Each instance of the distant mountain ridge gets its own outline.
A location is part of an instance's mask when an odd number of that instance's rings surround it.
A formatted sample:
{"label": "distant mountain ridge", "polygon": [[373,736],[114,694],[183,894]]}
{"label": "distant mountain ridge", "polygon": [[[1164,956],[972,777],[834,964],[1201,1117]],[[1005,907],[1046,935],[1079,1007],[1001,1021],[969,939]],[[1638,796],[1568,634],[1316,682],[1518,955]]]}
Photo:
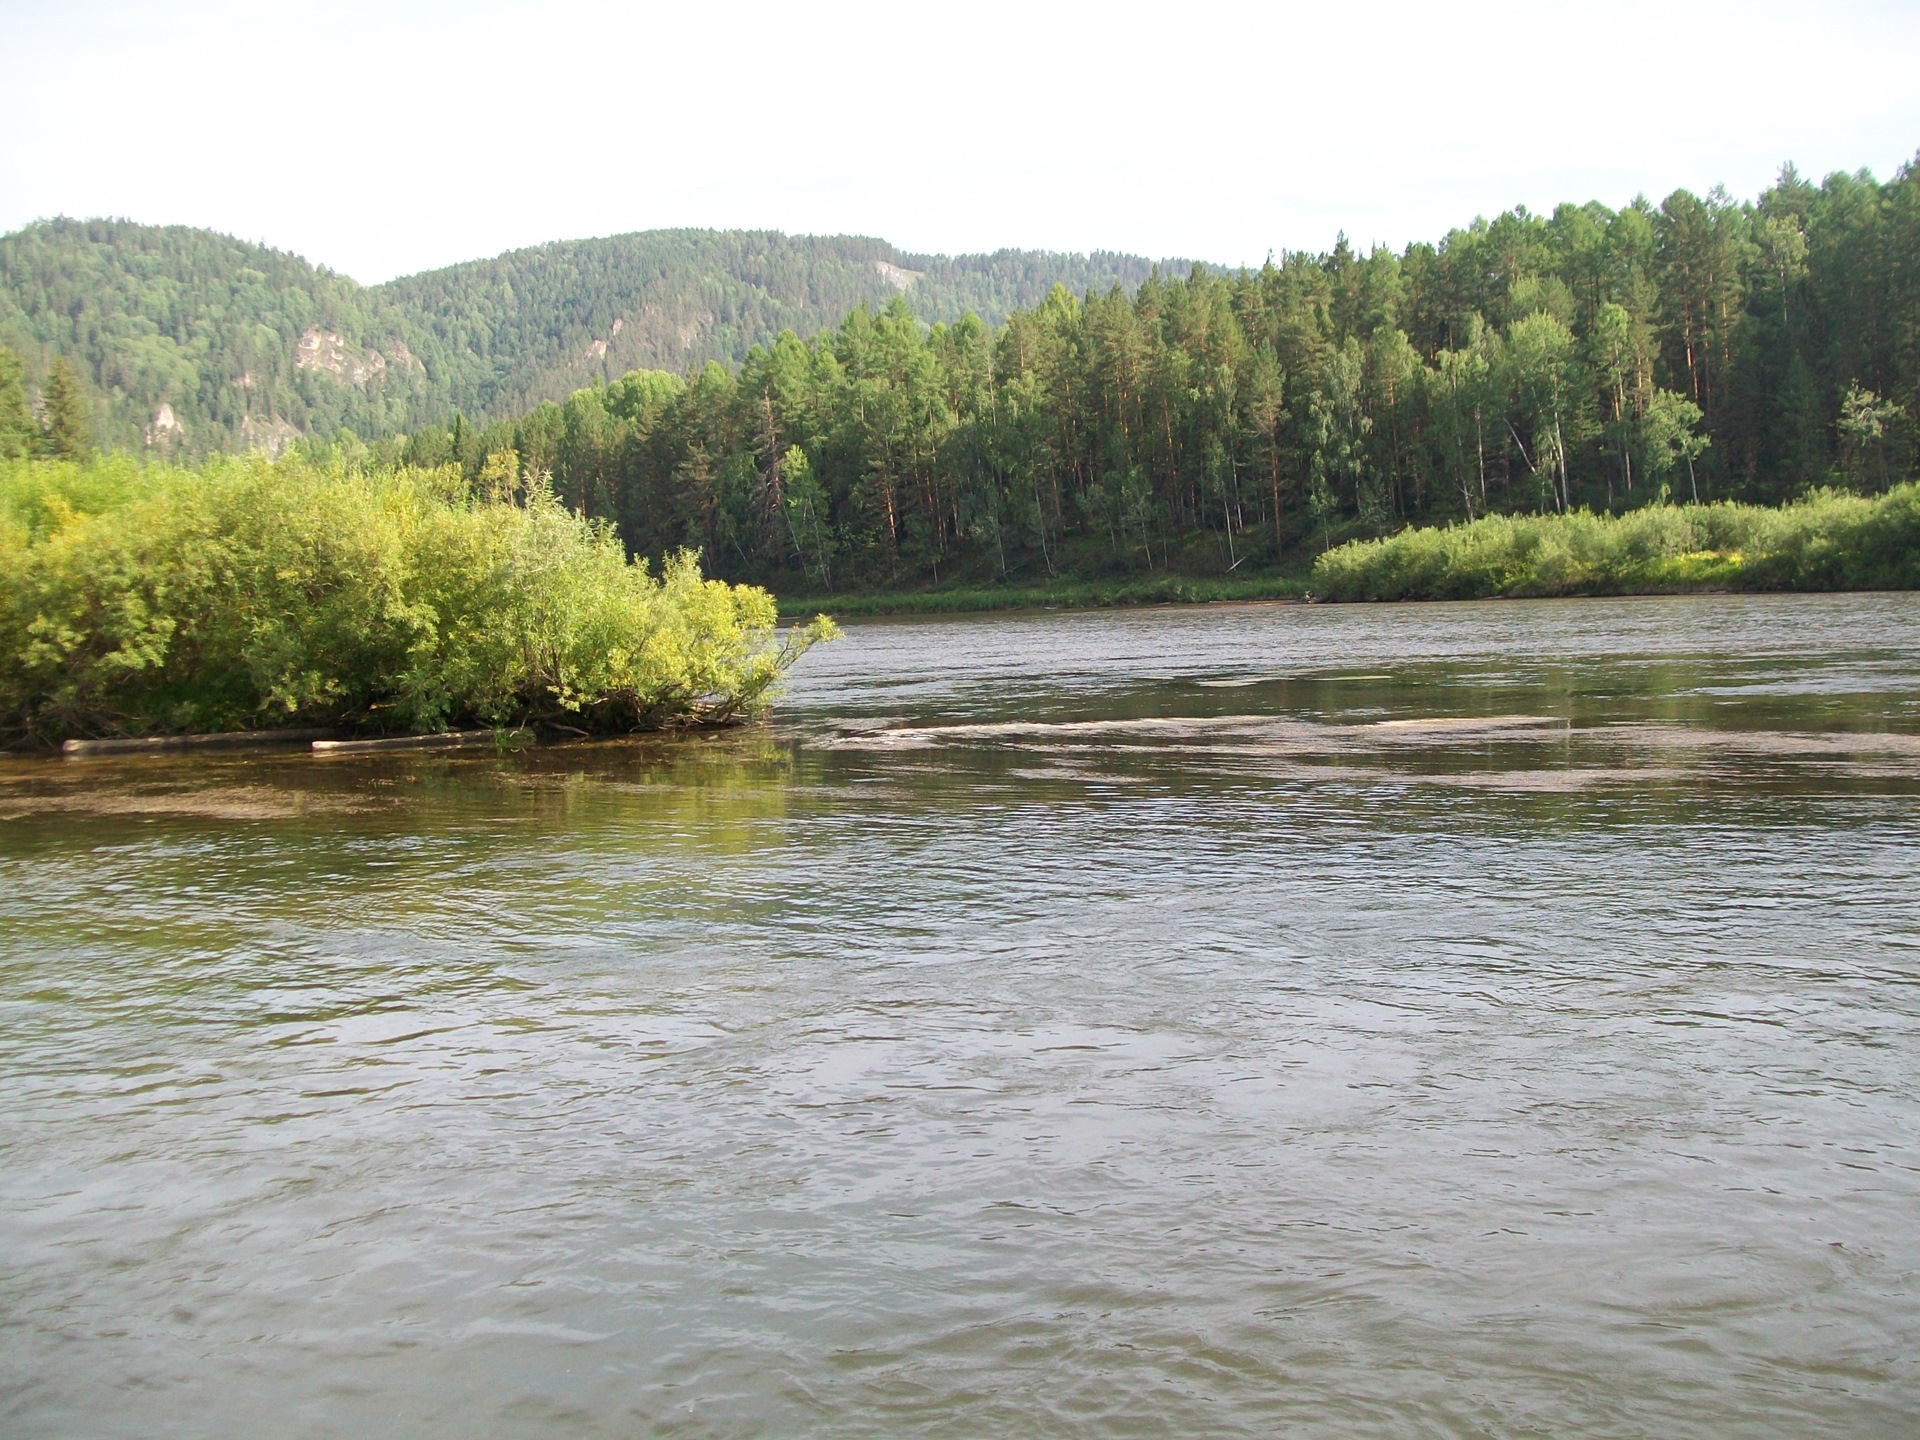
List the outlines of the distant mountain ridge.
{"label": "distant mountain ridge", "polygon": [[[775,231],[660,230],[546,244],[366,286],[294,255],[200,228],[55,218],[0,237],[0,341],[20,353],[34,379],[64,354],[94,391],[102,443],[187,453],[281,444],[298,433],[331,435],[345,426],[369,437],[441,420],[457,410],[475,418],[500,418],[639,367],[683,371],[711,360],[733,363],[786,328],[810,337],[862,303],[880,306],[904,291],[921,320],[953,321],[970,310],[994,324],[1062,284],[1075,293],[1139,286],[1156,263],[1138,255],[1008,251],[951,257],[908,253],[870,236],[791,236]],[[1162,261],[1184,274],[1188,261]]]}

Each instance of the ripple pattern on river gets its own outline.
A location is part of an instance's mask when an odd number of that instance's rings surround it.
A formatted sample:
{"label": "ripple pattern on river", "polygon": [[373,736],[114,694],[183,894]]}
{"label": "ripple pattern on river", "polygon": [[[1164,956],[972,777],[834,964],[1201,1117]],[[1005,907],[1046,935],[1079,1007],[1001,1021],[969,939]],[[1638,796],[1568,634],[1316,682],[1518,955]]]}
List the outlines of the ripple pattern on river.
{"label": "ripple pattern on river", "polygon": [[[18,775],[0,856],[0,1422],[8,1435],[1648,1435],[1902,1435],[1920,1404],[1920,939],[1914,792],[1894,740],[1884,768],[1847,770],[1856,742],[1782,756],[1767,734],[1902,736],[1919,653],[1913,605],[1863,599],[1875,644],[1836,644],[1866,623],[1835,601],[1760,612],[1795,694],[1702,694],[1754,653],[1680,661],[1649,694],[1617,678],[1680,640],[1609,654],[1581,606],[1490,608],[1513,633],[1465,679],[1422,650],[1418,690],[1359,680],[1228,687],[1230,633],[1183,678],[1137,656],[983,714],[995,671],[1076,640],[1088,617],[952,628],[942,646],[952,684],[866,706],[830,675],[799,687],[784,730],[711,743],[325,767],[236,759]],[[1565,730],[1714,726],[1752,742],[1502,741],[1464,727],[1339,753],[1337,773],[1283,772],[1200,725],[1196,742],[1045,753],[1017,734],[894,751],[827,743],[861,726],[1127,722],[1152,714],[1356,727],[1421,715],[1559,715]],[[1430,783],[1417,777],[1634,765],[1671,773],[1561,790]],[[293,798],[262,816],[148,803],[246,784]],[[92,792],[142,802],[34,808],[31,796]],[[1335,648],[1391,665],[1390,638],[1369,632]]]}

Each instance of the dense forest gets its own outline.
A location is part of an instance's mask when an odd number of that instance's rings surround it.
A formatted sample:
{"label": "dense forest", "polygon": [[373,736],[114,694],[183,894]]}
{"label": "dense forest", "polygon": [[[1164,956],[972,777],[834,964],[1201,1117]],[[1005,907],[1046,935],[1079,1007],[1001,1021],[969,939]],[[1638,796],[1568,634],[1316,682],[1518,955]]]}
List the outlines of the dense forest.
{"label": "dense forest", "polygon": [[[442,418],[451,406],[431,393],[423,367],[408,357],[409,325],[372,291],[293,256],[202,230],[102,221],[55,220],[0,237],[0,341],[24,361],[29,385],[38,386],[61,358],[83,377],[91,397],[96,437],[104,445],[176,454],[279,445],[298,433],[334,433],[344,427],[370,436]],[[332,338],[301,350],[306,335]]]}
{"label": "dense forest", "polygon": [[[1777,503],[1828,486],[1880,494],[1911,473],[1920,396],[1920,163],[1881,183],[1863,172],[1810,183],[1789,169],[1753,203],[1681,191],[1655,203],[1562,205],[1547,217],[1518,209],[1401,251],[1286,253],[1257,270],[1151,269],[1129,286],[1124,257],[1050,258],[1087,287],[1049,282],[1047,264],[1011,254],[941,268],[870,242],[679,232],[541,248],[364,292],[332,277],[293,308],[257,251],[247,305],[283,296],[277,321],[258,320],[257,380],[299,397],[315,367],[270,364],[273,339],[322,322],[388,346],[384,380],[361,383],[364,413],[306,403],[307,452],[335,463],[458,465],[480,493],[501,496],[551,487],[577,513],[609,523],[637,556],[698,548],[716,573],[799,592],[1153,572],[1220,573],[1297,566],[1341,539],[1490,514],[1622,511],[1665,500]],[[718,355],[624,370],[630,358],[659,362],[694,313]],[[79,278],[71,305],[36,309],[93,325]],[[444,394],[440,420],[383,434]],[[852,301],[833,329],[810,328],[808,317]],[[120,244],[105,226],[82,250],[96,257]],[[997,324],[979,308],[1019,301]],[[53,248],[58,225],[26,233]]]}
{"label": "dense forest", "polygon": [[1006,251],[980,256],[918,256],[859,237],[791,237],[772,232],[661,231],[551,244],[368,287],[288,254],[195,228],[54,219],[0,238],[0,341],[23,360],[29,384],[38,386],[62,357],[85,379],[101,443],[180,456],[249,448],[281,449],[293,437],[350,431],[370,439],[443,420],[454,412],[499,419],[635,368],[687,369],[714,359],[737,365],[754,343],[770,344],[785,328],[812,335],[857,307],[907,291],[925,319],[957,319],[970,311],[996,322],[1061,283],[1074,292],[1141,283],[1153,266],[1141,257]]}
{"label": "dense forest", "polygon": [[1778,502],[1826,486],[1883,492],[1910,472],[1920,395],[1920,166],[1885,182],[1840,173],[1815,186],[1789,171],[1753,204],[1678,191],[1659,205],[1563,205],[1548,217],[1516,210],[1406,250],[1285,255],[1252,272],[1190,271],[1076,297],[1063,286],[994,327],[974,317],[924,326],[905,297],[855,310],[833,331],[753,347],[738,370],[638,371],[485,427],[460,420],[378,446],[382,459],[461,464],[476,483],[500,488],[544,474],[577,510],[613,522],[636,554],[700,547],[718,572],[804,591],[1158,570],[1204,573],[1281,564],[1347,536],[1492,513],[1619,511],[1663,500]]}
{"label": "dense forest", "polygon": [[450,356],[444,392],[468,415],[500,418],[565,395],[596,377],[609,381],[634,369],[697,370],[711,360],[738,365],[754,344],[769,345],[784,331],[813,336],[862,304],[877,305],[904,292],[921,321],[952,321],[972,312],[995,324],[1017,308],[1040,302],[1056,284],[1074,293],[1140,285],[1155,269],[1146,259],[1118,254],[1073,255],[1005,250],[989,255],[946,257],[903,254],[881,241],[854,237],[806,237],[767,232],[675,230],[548,245],[396,280],[377,290],[433,337],[430,352]]}

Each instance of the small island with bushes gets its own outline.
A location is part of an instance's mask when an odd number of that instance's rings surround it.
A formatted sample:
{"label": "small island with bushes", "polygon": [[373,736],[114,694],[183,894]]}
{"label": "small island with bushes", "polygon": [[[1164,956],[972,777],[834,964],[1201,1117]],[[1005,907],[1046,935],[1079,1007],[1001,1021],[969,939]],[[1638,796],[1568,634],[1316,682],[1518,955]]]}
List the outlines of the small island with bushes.
{"label": "small island with bushes", "polygon": [[476,489],[452,469],[321,467],[301,458],[219,457],[194,466],[157,466],[120,456],[80,460],[18,459],[0,467],[0,728],[12,745],[45,748],[66,739],[322,727],[362,736],[442,731],[450,727],[543,727],[556,734],[608,734],[735,721],[761,711],[782,675],[809,646],[836,633],[826,618],[780,631],[773,598],[764,589],[704,578],[696,554],[682,551],[656,570],[629,557],[610,527],[567,510],[539,478]]}

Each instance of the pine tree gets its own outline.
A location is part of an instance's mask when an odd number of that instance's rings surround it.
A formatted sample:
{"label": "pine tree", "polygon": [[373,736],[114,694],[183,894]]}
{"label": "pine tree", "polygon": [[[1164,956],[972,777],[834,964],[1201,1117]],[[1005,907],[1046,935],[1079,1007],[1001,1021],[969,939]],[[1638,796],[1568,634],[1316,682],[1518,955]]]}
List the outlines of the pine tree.
{"label": "pine tree", "polygon": [[23,368],[17,356],[4,346],[0,346],[0,460],[20,458],[32,452],[38,437],[27,401],[23,381]]}
{"label": "pine tree", "polygon": [[56,358],[44,388],[41,422],[43,452],[55,458],[81,461],[88,458],[93,451],[93,425],[89,405],[78,377],[64,357]]}

